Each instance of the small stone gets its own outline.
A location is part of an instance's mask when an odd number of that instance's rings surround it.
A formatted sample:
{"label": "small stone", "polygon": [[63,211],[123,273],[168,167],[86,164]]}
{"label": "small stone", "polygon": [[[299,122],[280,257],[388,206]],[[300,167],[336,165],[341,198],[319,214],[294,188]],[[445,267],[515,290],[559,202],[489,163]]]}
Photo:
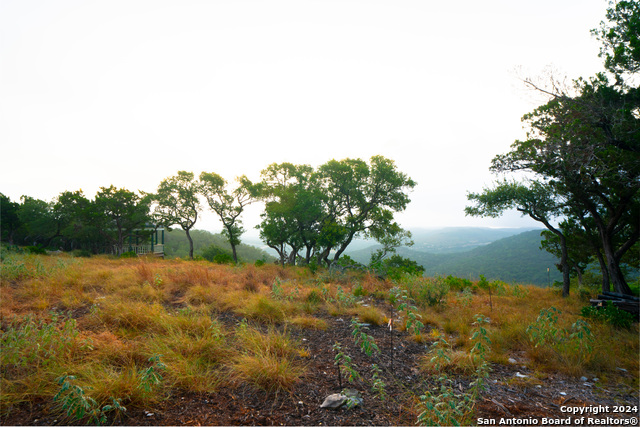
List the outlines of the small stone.
{"label": "small stone", "polygon": [[321,406],[321,408],[330,409],[336,410],[346,405],[349,408],[351,408],[362,404],[363,401],[360,394],[357,390],[351,389],[346,389],[341,393],[336,393],[328,396],[324,401]]}
{"label": "small stone", "polygon": [[580,379],[580,381],[584,382],[588,381],[588,378],[584,376],[583,375]]}
{"label": "small stone", "polygon": [[337,393],[336,394],[332,394],[327,397],[321,405],[321,408],[337,410],[345,404],[347,400],[347,397],[341,394]]}
{"label": "small stone", "polygon": [[593,378],[593,382],[598,382],[599,380],[599,378]]}
{"label": "small stone", "polygon": [[516,372],[515,376],[519,378],[528,378],[528,376],[526,375],[521,374],[520,372]]}
{"label": "small stone", "polygon": [[623,372],[628,372],[627,370],[623,368],[617,367],[616,369]]}
{"label": "small stone", "polygon": [[565,396],[568,394],[565,392],[559,392],[560,395]]}
{"label": "small stone", "polygon": [[516,364],[518,362],[515,359],[511,358],[510,359],[509,357],[508,362],[512,364]]}

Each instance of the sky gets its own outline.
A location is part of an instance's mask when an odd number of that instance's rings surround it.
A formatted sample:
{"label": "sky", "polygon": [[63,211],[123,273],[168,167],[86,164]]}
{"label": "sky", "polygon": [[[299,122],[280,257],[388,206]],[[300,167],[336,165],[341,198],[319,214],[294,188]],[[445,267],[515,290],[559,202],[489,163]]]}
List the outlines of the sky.
{"label": "sky", "polygon": [[[540,224],[513,211],[497,219],[465,217],[468,192],[480,192],[498,178],[488,171],[492,157],[507,152],[514,141],[526,137],[520,117],[545,101],[521,82],[524,77],[541,78],[551,69],[556,77],[589,77],[602,69],[598,41],[589,33],[605,18],[606,0],[471,0],[445,1],[419,0],[255,0],[102,0],[0,0],[0,192],[17,201],[22,194],[49,201],[64,191],[82,190],[91,199],[102,186],[154,192],[161,180],[182,170],[216,172],[231,182],[240,174],[256,180],[269,164],[285,162],[318,166],[332,159],[361,158],[382,155],[394,160],[398,169],[417,182],[408,209],[395,217],[406,228],[456,226],[503,227],[536,227]],[[196,228],[217,232],[222,228],[214,214],[205,209]],[[244,216],[245,227],[250,230],[259,222],[260,205],[253,205]]]}

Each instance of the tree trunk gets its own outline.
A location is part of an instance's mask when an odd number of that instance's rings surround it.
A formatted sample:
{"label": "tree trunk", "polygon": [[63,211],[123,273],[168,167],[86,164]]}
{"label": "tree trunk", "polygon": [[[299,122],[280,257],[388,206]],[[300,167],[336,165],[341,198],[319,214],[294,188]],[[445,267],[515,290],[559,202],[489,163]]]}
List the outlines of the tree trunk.
{"label": "tree trunk", "polygon": [[236,245],[232,242],[230,242],[230,246],[231,245],[233,259],[235,264],[238,264],[238,261],[236,249]]}
{"label": "tree trunk", "polygon": [[579,288],[582,288],[583,282],[583,275],[581,270],[579,266],[577,264],[575,268],[578,279],[578,284]]}
{"label": "tree trunk", "polygon": [[557,233],[560,239],[561,249],[561,264],[562,268],[563,280],[562,297],[569,297],[570,285],[570,269],[568,263],[568,253],[566,241],[565,236],[561,233]]}
{"label": "tree trunk", "polygon": [[570,268],[568,262],[568,252],[566,239],[563,233],[559,230],[553,227],[545,218],[541,216],[537,216],[533,214],[529,213],[529,216],[538,221],[543,223],[547,228],[549,230],[558,236],[560,240],[561,256],[560,263],[563,277],[562,297],[568,297],[570,288]]}
{"label": "tree trunk", "polygon": [[310,263],[311,258],[313,249],[313,246],[306,246],[305,263],[307,265],[311,264]]}
{"label": "tree trunk", "polygon": [[279,257],[279,261],[275,262],[283,266],[284,266],[284,262],[286,255],[283,245],[278,246],[267,243],[267,247],[268,246],[273,249],[277,252]]}
{"label": "tree trunk", "polygon": [[296,265],[296,260],[299,248],[293,247],[292,248],[291,252],[289,255],[288,260],[288,264],[291,265]]}
{"label": "tree trunk", "polygon": [[190,235],[189,229],[185,229],[186,235],[188,239],[190,245],[189,256],[192,260],[194,259],[193,252],[194,252],[193,245],[193,241]]}
{"label": "tree trunk", "polygon": [[600,250],[598,249],[596,252],[596,254],[600,267],[602,275],[602,293],[611,291],[609,275],[606,263],[604,259]]}
{"label": "tree trunk", "polygon": [[616,292],[627,295],[632,295],[632,292],[628,285],[620,268],[618,260],[615,255],[612,243],[612,236],[604,230],[601,230],[603,243],[604,258],[605,258],[609,275],[614,292]]}
{"label": "tree trunk", "polygon": [[331,264],[331,260],[327,259],[330,253],[331,248],[327,247],[321,252],[317,254],[317,260],[318,264],[322,264],[323,261],[325,263],[328,268]]}
{"label": "tree trunk", "polygon": [[333,261],[337,261],[341,255],[352,241],[356,233],[352,231],[347,239],[336,252],[333,258]]}

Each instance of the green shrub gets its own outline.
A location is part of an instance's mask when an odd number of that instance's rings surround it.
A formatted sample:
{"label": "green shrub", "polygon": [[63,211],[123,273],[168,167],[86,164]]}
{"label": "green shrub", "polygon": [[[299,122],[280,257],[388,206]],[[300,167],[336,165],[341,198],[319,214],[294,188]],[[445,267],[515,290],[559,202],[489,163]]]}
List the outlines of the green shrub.
{"label": "green shrub", "polygon": [[415,261],[408,259],[396,254],[387,259],[381,260],[377,259],[374,254],[371,258],[370,267],[374,268],[379,275],[390,278],[391,280],[398,281],[405,275],[416,276],[421,276],[424,272],[424,267],[420,265]]}
{"label": "green shrub", "polygon": [[314,289],[308,294],[305,301],[311,304],[319,304],[323,302],[323,299],[321,295]]}
{"label": "green shrub", "polygon": [[622,328],[629,329],[634,321],[634,316],[630,313],[620,309],[613,305],[612,301],[606,301],[605,305],[601,307],[586,306],[582,308],[581,313],[582,317],[592,318],[600,321],[609,323],[618,328]]}
{"label": "green shrub", "polygon": [[[136,258],[137,256],[137,254],[133,251],[127,251],[129,252],[125,252],[120,255],[120,258]],[[86,256],[84,255],[76,255],[79,256]],[[89,254],[88,256],[90,256]]]}
{"label": "green shrub", "polygon": [[[76,249],[71,252],[71,254],[73,257],[82,258],[88,258],[92,256],[92,253],[89,251],[85,249]],[[138,256],[135,254],[134,252],[134,256]]]}
{"label": "green shrub", "polygon": [[449,275],[443,280],[450,288],[450,289],[458,291],[462,291],[466,288],[473,288],[473,283],[469,280],[456,277]]}
{"label": "green shrub", "polygon": [[233,258],[232,254],[228,251],[217,246],[213,244],[202,250],[201,255],[205,260],[219,264],[229,264],[233,263]]}
{"label": "green shrub", "polygon": [[33,254],[44,255],[48,254],[47,253],[43,246],[37,245],[39,246],[26,246],[25,249],[28,253]]}
{"label": "green shrub", "polygon": [[352,292],[355,297],[367,296],[367,291],[363,288],[361,284],[358,284],[358,285],[354,287]]}

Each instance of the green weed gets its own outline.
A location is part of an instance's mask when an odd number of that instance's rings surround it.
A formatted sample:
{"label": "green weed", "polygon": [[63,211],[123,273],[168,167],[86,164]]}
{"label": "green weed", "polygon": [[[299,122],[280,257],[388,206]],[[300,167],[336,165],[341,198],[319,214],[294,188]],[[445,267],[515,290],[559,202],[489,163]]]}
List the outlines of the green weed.
{"label": "green weed", "polygon": [[118,416],[126,411],[126,407],[121,405],[121,399],[111,398],[111,404],[105,405],[101,408],[95,400],[86,394],[83,388],[71,382],[77,378],[74,376],[68,375],[64,375],[56,380],[61,389],[54,397],[54,401],[59,401],[61,408],[69,419],[82,420],[87,419],[89,424],[104,424],[107,420],[107,413],[114,411]]}
{"label": "green weed", "polygon": [[374,338],[366,333],[367,326],[363,323],[359,323],[356,318],[353,318],[351,322],[352,330],[352,335],[356,344],[360,346],[361,350],[365,354],[370,357],[375,353],[380,353],[380,349],[375,342]]}

